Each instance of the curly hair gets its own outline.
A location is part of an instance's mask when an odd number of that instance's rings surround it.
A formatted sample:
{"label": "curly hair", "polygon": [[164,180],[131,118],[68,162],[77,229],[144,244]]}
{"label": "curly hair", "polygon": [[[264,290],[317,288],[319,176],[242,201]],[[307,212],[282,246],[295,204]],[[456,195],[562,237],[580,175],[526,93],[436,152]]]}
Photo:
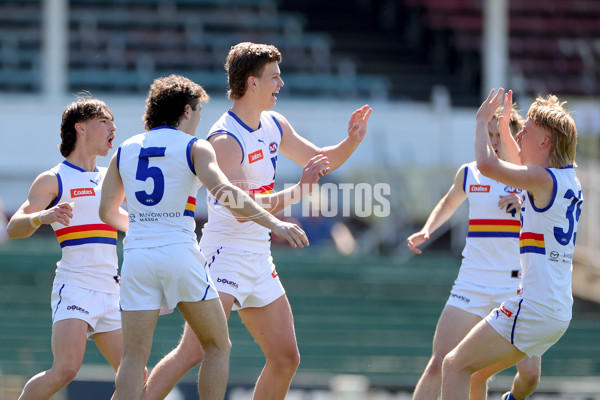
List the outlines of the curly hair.
{"label": "curly hair", "polygon": [[527,118],[536,125],[550,134],[552,145],[550,153],[550,163],[553,168],[559,168],[574,164],[576,151],[577,137],[577,129],[574,120],[568,111],[564,107],[567,101],[561,102],[556,95],[549,95],[546,97],[538,96],[529,109],[527,113]]}
{"label": "curly hair", "polygon": [[227,94],[230,100],[240,99],[246,92],[246,87],[248,76],[260,77],[266,64],[274,62],[280,63],[282,59],[280,51],[274,45],[258,44],[247,42],[243,42],[231,47],[225,63],[225,70],[227,71],[229,88]]}
{"label": "curly hair", "polygon": [[90,94],[86,92],[78,93],[78,99],[67,106],[63,112],[60,132],[61,142],[59,146],[60,153],[66,158],[71,154],[75,147],[77,137],[75,125],[80,122],[86,122],[96,117],[104,116],[108,114],[114,121],[114,116],[112,112],[104,102],[95,98],[92,98]]}
{"label": "curly hair", "polygon": [[155,79],[150,88],[146,102],[146,110],[145,114],[142,118],[145,124],[145,129],[149,131],[159,126],[169,126],[175,128],[179,126],[180,120],[185,110],[185,106],[189,104],[194,111],[199,102],[208,102],[210,98],[201,85],[198,84],[183,76],[173,74],[167,77],[163,77]]}

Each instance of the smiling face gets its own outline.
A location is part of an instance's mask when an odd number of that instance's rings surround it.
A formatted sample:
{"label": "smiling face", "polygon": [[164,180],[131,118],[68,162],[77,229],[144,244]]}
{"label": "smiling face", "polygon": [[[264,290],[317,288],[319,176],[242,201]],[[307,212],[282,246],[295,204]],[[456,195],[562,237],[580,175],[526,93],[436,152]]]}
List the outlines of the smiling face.
{"label": "smiling face", "polygon": [[278,62],[272,62],[267,64],[266,64],[260,77],[252,77],[256,86],[257,97],[264,100],[264,109],[271,109],[276,105],[277,97],[275,96],[284,85],[281,74]]}

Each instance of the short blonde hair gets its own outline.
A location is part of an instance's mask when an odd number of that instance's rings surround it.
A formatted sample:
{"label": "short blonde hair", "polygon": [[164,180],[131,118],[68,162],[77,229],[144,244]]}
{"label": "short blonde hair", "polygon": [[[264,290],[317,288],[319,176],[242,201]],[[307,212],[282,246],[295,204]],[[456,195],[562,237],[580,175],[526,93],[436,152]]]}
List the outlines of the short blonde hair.
{"label": "short blonde hair", "polygon": [[527,118],[537,126],[550,133],[551,142],[550,161],[551,167],[555,168],[559,168],[574,164],[576,151],[577,139],[577,129],[574,120],[568,111],[563,107],[566,101],[560,102],[557,96],[549,94],[546,98],[539,96],[531,105],[527,113]]}

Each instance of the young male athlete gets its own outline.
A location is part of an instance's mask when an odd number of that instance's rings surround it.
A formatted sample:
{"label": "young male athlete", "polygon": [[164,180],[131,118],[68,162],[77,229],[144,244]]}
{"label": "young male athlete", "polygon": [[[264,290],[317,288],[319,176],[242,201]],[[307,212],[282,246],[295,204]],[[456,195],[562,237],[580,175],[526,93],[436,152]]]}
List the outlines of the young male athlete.
{"label": "young male athlete", "polygon": [[[275,46],[245,42],[232,47],[225,62],[229,84],[228,96],[235,103],[211,128],[208,138],[215,150],[219,166],[228,178],[255,196],[268,211],[275,213],[290,204],[286,191],[272,194],[278,157],[283,154],[301,166],[324,163],[324,172],[338,168],[351,156],[366,134],[368,120],[372,110],[366,105],[352,112],[348,127],[348,136],[336,145],[319,148],[298,134],[282,115],[271,110],[276,104],[276,95],[284,84],[280,72],[281,53]],[[268,230],[228,212],[214,196],[208,194],[208,221],[204,227],[200,244],[203,254],[209,262],[211,276],[216,284],[227,318],[232,310],[237,310],[244,324],[260,346],[266,358],[266,363],[256,383],[253,399],[284,399],[300,360],[296,339],[291,308],[270,255],[270,243]],[[180,344],[154,368],[146,386],[148,400],[164,398],[176,383],[190,369],[203,360],[203,352],[199,342],[186,325]],[[307,185],[298,185],[299,197],[308,193]]]}
{"label": "young male athlete", "polygon": [[66,107],[62,115],[60,152],[66,159],[53,168],[40,174],[32,183],[27,199],[13,216],[7,226],[8,235],[12,238],[25,238],[30,236],[43,224],[51,225],[55,232],[62,250],[62,256],[57,266],[52,292],[52,351],[54,359],[51,369],[37,374],[28,381],[19,399],[49,399],[74,378],[81,366],[85,352],[87,338],[92,338],[103,355],[116,371],[120,363],[122,347],[119,302],[118,266],[116,249],[117,239],[117,229],[102,222],[98,214],[102,185],[107,168],[97,167],[97,157],[106,156],[112,147],[116,129],[111,111],[103,101],[82,97]]}
{"label": "young male athlete", "polygon": [[[216,197],[226,196],[233,199],[239,213],[254,220],[290,242],[294,247],[309,245],[304,232],[296,225],[280,221],[260,207],[243,191],[230,183],[220,170],[213,150],[209,143],[193,137],[201,117],[202,102],[208,102],[208,97],[201,86],[182,76],[172,75],[154,80],[148,95],[144,119],[147,132],[132,137],[124,142],[111,160],[103,187],[100,214],[103,221],[127,232],[125,237],[120,296],[123,331],[123,360],[116,377],[116,394],[119,399],[140,399],[143,391],[143,372],[150,353],[154,330],[161,307],[178,308],[192,330],[192,334],[203,346],[205,353],[204,365],[199,374],[198,389],[202,400],[224,399],[227,384],[230,346],[226,320],[215,286],[208,273],[208,267],[199,250],[196,236],[194,214],[197,194],[200,181]],[[127,214],[118,206],[127,201]],[[123,219],[128,216],[128,225],[122,226]]]}
{"label": "young male athlete", "polygon": [[[466,198],[469,205],[469,227],[459,273],[438,322],[434,336],[432,356],[416,386],[413,396],[415,400],[436,400],[440,394],[442,375],[442,362],[447,353],[455,347],[474,326],[503,301],[516,295],[520,280],[519,242],[521,190],[506,185],[482,175],[474,161],[460,167],[448,192],[435,207],[422,229],[407,238],[408,246],[416,255],[422,252],[418,247],[429,239],[431,234],[450,218]],[[540,376],[540,357],[532,357],[521,361],[517,366],[518,371],[513,382],[512,390],[519,399],[523,399],[535,390]],[[485,400],[487,396],[487,379],[498,371],[487,369],[472,375],[470,400]],[[498,118],[502,109],[498,108],[487,126],[491,146],[498,158],[504,159],[498,126]],[[513,136],[522,129],[523,119],[513,107],[510,117],[509,130]]]}
{"label": "young male athlete", "polygon": [[[524,191],[521,217],[520,246],[522,276],[518,296],[504,302],[468,333],[464,340],[445,357],[443,362],[442,395],[443,400],[462,399],[468,398],[470,377],[474,372],[491,367],[502,368],[515,364],[527,356],[540,356],[561,338],[568,326],[572,313],[571,274],[576,234],[583,198],[580,184],[573,170],[577,138],[576,124],[556,96],[538,97],[529,108],[524,126],[514,140],[508,132],[508,119],[511,111],[512,93],[499,89],[497,93],[493,89],[476,114],[475,149],[478,170],[488,177]],[[486,128],[504,97],[504,108],[499,120],[499,128],[506,161],[500,160],[493,150]],[[514,395],[509,392],[502,398],[515,399]]]}

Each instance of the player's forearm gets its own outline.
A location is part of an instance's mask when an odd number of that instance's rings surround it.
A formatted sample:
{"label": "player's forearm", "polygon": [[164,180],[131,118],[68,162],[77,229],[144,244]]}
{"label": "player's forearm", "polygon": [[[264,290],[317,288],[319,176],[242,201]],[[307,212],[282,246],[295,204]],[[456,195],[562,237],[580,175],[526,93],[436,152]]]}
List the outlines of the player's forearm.
{"label": "player's forearm", "polygon": [[457,207],[455,207],[450,203],[446,197],[443,197],[440,201],[432,211],[427,220],[423,228],[425,230],[431,234],[441,227],[445,222],[447,222],[456,210]]}
{"label": "player's forearm", "polygon": [[514,164],[521,165],[519,154],[520,150],[518,145],[513,137],[510,132],[506,132],[501,128],[500,135],[501,143],[505,161],[510,162]]}
{"label": "player's forearm", "polygon": [[475,156],[477,164],[477,168],[486,176],[493,172],[499,163],[490,141],[487,129],[487,122],[483,119],[477,119],[475,133]]}
{"label": "player's forearm", "polygon": [[11,218],[7,225],[6,230],[9,238],[14,239],[18,239],[30,237],[38,228],[42,223],[39,219],[41,212],[37,212],[29,214],[18,212]]}
{"label": "player's forearm", "polygon": [[254,197],[255,201],[271,214],[276,214],[286,208],[298,202],[312,191],[312,188],[310,184],[302,184],[298,183],[294,185],[276,193],[265,195],[258,195]]}
{"label": "player's forearm", "polygon": [[361,143],[348,137],[336,145],[322,148],[320,153],[327,157],[330,163],[331,170],[334,170],[338,168],[346,162],[360,144]]}

